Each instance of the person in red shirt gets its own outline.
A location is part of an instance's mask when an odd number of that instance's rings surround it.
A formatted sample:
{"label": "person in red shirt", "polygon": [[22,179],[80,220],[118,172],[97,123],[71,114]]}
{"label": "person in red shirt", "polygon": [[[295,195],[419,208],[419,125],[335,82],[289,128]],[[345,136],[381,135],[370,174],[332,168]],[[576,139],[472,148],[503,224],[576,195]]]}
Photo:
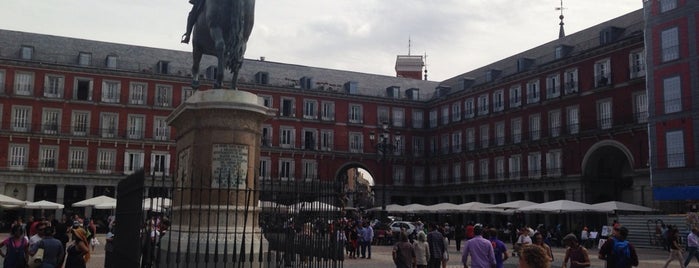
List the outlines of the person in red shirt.
{"label": "person in red shirt", "polygon": [[472,221],[466,226],[465,230],[466,234],[465,233],[466,239],[466,240],[470,240],[471,239],[475,236],[474,231],[474,224]]}

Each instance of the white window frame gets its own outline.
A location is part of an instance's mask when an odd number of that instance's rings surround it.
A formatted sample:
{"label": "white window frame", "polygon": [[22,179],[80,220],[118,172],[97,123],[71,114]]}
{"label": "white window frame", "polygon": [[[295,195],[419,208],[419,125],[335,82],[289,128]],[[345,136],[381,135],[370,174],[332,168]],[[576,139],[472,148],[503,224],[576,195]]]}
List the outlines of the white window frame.
{"label": "white window frame", "polygon": [[679,31],[678,27],[673,27],[662,31],[660,35],[661,43],[661,62],[666,62],[679,59],[680,55],[679,42]]}
{"label": "white window frame", "polygon": [[143,139],[145,131],[145,115],[137,114],[129,114],[127,120],[127,139]]}
{"label": "white window frame", "polygon": [[334,121],[335,119],[335,102],[333,101],[321,101],[321,120],[326,121]]}
{"label": "white window frame", "polygon": [[520,107],[522,103],[522,95],[521,86],[519,85],[515,85],[511,87],[510,86],[509,95],[509,102],[510,108]]}
{"label": "white window frame", "polygon": [[47,108],[43,108],[42,113],[42,123],[41,128],[43,133],[46,134],[54,135],[59,133],[61,127],[61,123],[62,113],[60,109]]}
{"label": "white window frame", "polygon": [[474,100],[473,98],[469,98],[464,101],[464,118],[473,118],[475,115],[475,109]]}
{"label": "white window frame", "polygon": [[577,68],[572,68],[574,69],[569,69],[564,72],[564,78],[565,88],[564,93],[567,95],[571,94],[576,93],[579,91],[578,80],[578,73]]}
{"label": "white window frame", "polygon": [[123,173],[127,175],[131,174],[144,167],[144,160],[145,154],[141,151],[126,151],[124,154],[124,164]]}
{"label": "white window frame", "polygon": [[29,144],[10,144],[8,150],[8,161],[7,165],[10,170],[17,171],[25,170],[28,166]]}
{"label": "white window frame", "polygon": [[487,115],[489,112],[489,98],[488,94],[483,94],[478,97],[478,115]]}
{"label": "white window frame", "polygon": [[422,110],[413,110],[412,113],[412,124],[413,128],[418,129],[423,129],[424,127],[424,111]]}
{"label": "white window frame", "polygon": [[120,93],[121,85],[120,81],[110,80],[103,80],[102,85],[102,94],[101,101],[105,103],[119,103],[120,99]]}
{"label": "white window frame", "polygon": [[5,89],[6,89],[5,85],[6,79],[6,72],[4,69],[0,69],[0,95],[4,95],[6,94]]}
{"label": "white window frame", "polygon": [[170,85],[157,84],[155,88],[154,105],[154,106],[159,107],[172,107],[173,103],[172,101],[173,93],[173,87]]}
{"label": "white window frame", "polygon": [[612,83],[610,58],[607,58],[602,60],[595,62],[594,69],[595,73],[594,78],[594,83],[596,88],[601,87],[610,86]]}
{"label": "white window frame", "polygon": [[453,122],[457,122],[461,120],[461,102],[454,102],[456,103],[452,103],[451,110],[452,123]]}
{"label": "white window frame", "polygon": [[323,151],[333,151],[334,145],[334,130],[330,129],[332,130],[321,130],[320,133],[320,150]]}
{"label": "white window frame", "polygon": [[295,170],[294,159],[292,158],[280,158],[279,163],[279,177],[281,181],[293,181],[295,180],[294,175]]}
{"label": "white window frame", "polygon": [[316,160],[310,159],[302,159],[302,174],[303,180],[308,182],[311,181],[317,181],[319,180],[317,172],[318,168],[318,163]]}
{"label": "white window frame", "polygon": [[506,137],[505,130],[505,123],[506,122],[502,121],[500,122],[496,122],[494,127],[495,131],[495,145],[500,146],[506,145],[505,144],[505,135]]}
{"label": "white window frame", "polygon": [[156,140],[162,141],[166,141],[170,139],[170,126],[168,126],[167,121],[167,117],[164,117],[154,116],[153,125],[153,139]]}
{"label": "white window frame", "polygon": [[548,75],[546,80],[547,92],[547,99],[558,98],[560,95],[560,74],[558,73],[553,73],[555,74],[550,74]]}
{"label": "white window frame", "polygon": [[505,107],[504,100],[504,90],[500,89],[501,90],[496,90],[492,95],[492,100],[493,112],[499,112],[504,110],[504,105]]}
{"label": "white window frame", "polygon": [[447,105],[443,105],[441,108],[441,124],[444,125],[448,125],[450,121],[450,107],[447,103]]}
{"label": "white window frame", "polygon": [[259,180],[271,180],[271,158],[269,157],[260,157],[259,173],[258,176]]}
{"label": "white window frame", "polygon": [[33,96],[34,84],[35,84],[34,77],[34,72],[17,71],[15,72],[14,87],[14,94],[18,96]]}
{"label": "white window frame", "polygon": [[116,160],[116,150],[110,149],[105,149],[99,148],[97,156],[97,169],[98,173],[103,174],[111,174],[115,172]]}
{"label": "white window frame", "polygon": [[32,106],[28,106],[12,105],[12,119],[11,123],[12,127],[12,131],[19,132],[27,132],[31,131],[32,119]]}
{"label": "white window frame", "polygon": [[87,148],[83,147],[72,147],[69,149],[68,164],[68,168],[71,173],[82,173],[86,171],[87,164],[88,158],[88,152]]}
{"label": "white window frame", "polygon": [[393,108],[391,109],[392,115],[392,123],[394,127],[398,127],[401,128],[405,126],[405,110],[402,108]]}
{"label": "white window frame", "polygon": [[457,153],[463,152],[462,151],[462,132],[460,131],[456,131],[451,134],[451,140],[452,152]]}
{"label": "white window frame", "polygon": [[429,113],[429,124],[430,128],[436,128],[438,125],[438,113],[437,109],[431,109]]}
{"label": "white window frame", "polygon": [[51,146],[41,145],[39,149],[40,152],[39,157],[39,169],[43,172],[52,172],[57,170],[57,166],[59,162],[59,156],[60,158],[59,150],[59,146]]}
{"label": "white window frame", "polygon": [[413,184],[416,186],[420,186],[424,185],[425,177],[425,171],[424,167],[420,166],[414,166],[412,176],[413,174]]}
{"label": "white window frame", "polygon": [[452,164],[452,177],[454,182],[458,182],[457,183],[462,181],[462,175],[461,164],[460,162],[456,162]]}
{"label": "white window frame", "polygon": [[484,124],[486,125],[481,125],[479,130],[480,138],[480,142],[481,148],[488,148],[490,143],[490,133],[489,129],[490,129],[488,124]]}
{"label": "white window frame", "polygon": [[350,132],[349,135],[350,152],[353,153],[362,153],[363,151],[363,134],[360,132]]}
{"label": "white window frame", "polygon": [[468,151],[472,151],[475,150],[476,145],[475,136],[475,129],[473,128],[469,128],[467,129],[466,130],[466,143],[467,149]]}
{"label": "white window frame", "polygon": [[630,77],[631,79],[638,78],[646,76],[645,63],[645,50],[641,49],[641,50],[631,52],[629,55],[629,61]]}
{"label": "white window frame", "polygon": [[139,82],[131,82],[129,86],[129,104],[138,105],[146,105],[148,86],[147,88],[147,83]]}
{"label": "white window frame", "polygon": [[680,168],[686,166],[683,132],[682,130],[677,130],[675,131],[668,131],[666,134],[666,164],[667,168]]}
{"label": "white window frame", "polygon": [[156,176],[170,176],[170,169],[171,157],[168,152],[159,152],[155,151],[151,153],[150,168],[151,173],[149,174]]}
{"label": "white window frame", "polygon": [[280,129],[280,136],[279,134],[280,139],[279,144],[281,148],[295,148],[295,131],[294,127],[290,126],[281,126]]}
{"label": "white window frame", "polygon": [[636,120],[637,123],[647,123],[649,114],[648,113],[648,100],[646,92],[639,92],[641,93],[636,93],[633,98],[634,100],[634,116]]}
{"label": "white window frame", "polygon": [[51,98],[62,98],[63,96],[65,80],[64,76],[60,75],[50,74],[46,74],[44,82],[44,97]]}
{"label": "white window frame", "polygon": [[531,141],[535,141],[540,139],[541,137],[541,118],[540,114],[536,113],[538,114],[533,114],[529,116],[529,137]]}
{"label": "white window frame", "polygon": [[115,138],[118,134],[118,113],[100,113],[100,133],[102,138]]}
{"label": "white window frame", "polygon": [[425,152],[425,145],[424,138],[419,136],[413,136],[412,138],[412,142],[413,156],[420,157],[418,156],[423,156]]}
{"label": "white window frame", "polygon": [[349,123],[360,124],[364,123],[363,122],[363,106],[360,104],[351,103],[350,105],[349,103]]}
{"label": "white window frame", "polygon": [[303,118],[306,119],[313,120],[317,120],[318,118],[318,102],[319,101],[315,100],[304,99],[304,105]]}
{"label": "white window frame", "polygon": [[605,99],[597,102],[597,111],[598,127],[601,129],[608,129],[612,128],[613,124],[613,110],[612,103],[611,99]]}
{"label": "white window frame", "polygon": [[660,0],[659,3],[659,9],[661,13],[676,9],[677,7],[677,0]]}
{"label": "white window frame", "polygon": [[540,83],[539,79],[535,79],[528,82],[526,86],[527,86],[527,104],[539,103],[541,95],[540,88]]}
{"label": "white window frame", "polygon": [[557,177],[561,176],[562,172],[561,173],[562,163],[562,157],[561,150],[552,150],[546,153],[546,171],[547,177]]}
{"label": "white window frame", "polygon": [[500,157],[496,157],[494,160],[494,175],[496,180],[499,181],[504,181],[506,175],[505,172],[505,158],[501,156]]}
{"label": "white window frame", "polygon": [[512,143],[516,144],[521,143],[522,139],[522,119],[519,117],[515,118],[511,118],[511,127],[510,132],[511,130],[511,135]]}
{"label": "white window frame", "polygon": [[480,159],[479,162],[479,182],[488,182],[490,177],[489,170],[489,159],[487,158],[483,159]]}
{"label": "white window frame", "polygon": [[534,178],[532,179],[540,178],[542,170],[541,169],[541,153],[539,152],[529,152],[527,161],[528,167],[528,174],[529,178]]}
{"label": "white window frame", "polygon": [[521,160],[522,156],[518,154],[519,155],[511,155],[508,159],[508,173],[509,171],[508,177],[513,180],[517,180],[520,179],[521,175]]}
{"label": "white window frame", "polygon": [[580,129],[580,120],[579,107],[577,106],[570,106],[566,108],[566,123],[568,134],[578,134]]}
{"label": "white window frame", "polygon": [[280,106],[279,115],[282,117],[296,117],[296,113],[295,115],[296,110],[295,103],[295,99],[290,97],[281,97],[280,102]]}
{"label": "white window frame", "polygon": [[679,75],[663,79],[663,97],[664,113],[667,114],[674,113],[682,111],[682,98],[681,83],[681,79]]}
{"label": "white window frame", "polygon": [[473,161],[467,161],[465,167],[466,175],[468,183],[474,183],[475,181],[475,162]]}
{"label": "white window frame", "polygon": [[558,109],[554,110],[549,111],[548,115],[549,135],[552,137],[559,137],[561,133],[561,111]]}

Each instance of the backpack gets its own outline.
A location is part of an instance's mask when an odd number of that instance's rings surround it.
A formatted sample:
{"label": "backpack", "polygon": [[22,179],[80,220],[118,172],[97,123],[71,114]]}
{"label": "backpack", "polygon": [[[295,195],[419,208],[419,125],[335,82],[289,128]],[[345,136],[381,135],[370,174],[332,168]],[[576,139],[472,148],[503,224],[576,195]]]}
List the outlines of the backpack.
{"label": "backpack", "polygon": [[611,254],[615,261],[617,267],[630,267],[631,257],[630,246],[628,240],[620,241],[615,238],[613,238],[614,243],[612,249],[612,254]]}

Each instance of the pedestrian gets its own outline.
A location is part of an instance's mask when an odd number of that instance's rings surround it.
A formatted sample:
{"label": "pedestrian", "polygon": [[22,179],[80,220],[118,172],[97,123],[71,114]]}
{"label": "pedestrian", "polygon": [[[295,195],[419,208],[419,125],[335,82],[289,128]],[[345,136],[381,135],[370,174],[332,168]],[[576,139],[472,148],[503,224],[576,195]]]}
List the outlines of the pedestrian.
{"label": "pedestrian", "polygon": [[464,238],[465,234],[465,227],[461,224],[459,224],[455,227],[454,232],[454,238],[456,245],[456,250],[459,252],[461,252],[461,242]]}
{"label": "pedestrian", "polygon": [[588,241],[590,238],[588,228],[585,226],[581,232],[580,239],[580,244],[587,248],[588,242]]}
{"label": "pedestrian", "polygon": [[446,233],[446,229],[449,227],[447,226],[443,229],[444,243],[444,252],[442,260],[442,268],[446,268],[448,263],[449,257],[448,246],[449,248],[449,239]]}
{"label": "pedestrian", "polygon": [[65,249],[63,246],[62,242],[54,237],[56,230],[54,226],[46,226],[38,232],[43,232],[42,239],[32,247],[29,251],[30,255],[35,255],[39,249],[43,249],[43,255],[41,263],[40,268],[55,268],[62,267],[65,254]]}
{"label": "pedestrian", "polygon": [[496,268],[504,268],[504,261],[508,259],[509,255],[506,246],[504,242],[498,239],[498,231],[494,228],[490,228],[488,232],[489,239],[493,248],[496,262]]}
{"label": "pedestrian", "polygon": [[553,262],[554,258],[552,251],[549,245],[545,243],[544,242],[543,234],[540,232],[536,232],[538,233],[535,233],[532,240],[533,240],[532,244],[542,247],[545,251],[546,252],[550,262]]}
{"label": "pedestrian", "polygon": [[520,253],[519,264],[519,268],[550,268],[551,264],[544,249],[538,246],[530,244],[527,244],[522,246]]}
{"label": "pedestrian", "polygon": [[436,223],[430,223],[429,226],[430,231],[427,235],[427,240],[429,247],[430,253],[430,257],[428,263],[428,268],[441,268],[441,264],[444,253],[446,249],[444,247],[444,239],[443,235],[439,232]]}
{"label": "pedestrian", "polygon": [[577,268],[588,267],[591,265],[587,249],[578,242],[576,237],[573,233],[566,235],[563,239],[563,244],[567,247],[566,249],[562,267],[565,268],[569,261],[570,263],[570,268]]}
{"label": "pedestrian", "polygon": [[28,241],[24,236],[24,232],[21,224],[18,224],[11,227],[11,236],[6,239],[0,243],[0,248],[5,247],[8,249],[4,252],[0,251],[0,256],[4,258],[3,263],[3,267],[16,268],[22,268],[26,267],[27,263],[27,256]]}
{"label": "pedestrian", "polygon": [[411,268],[415,265],[416,261],[416,257],[413,246],[408,240],[408,235],[404,232],[400,232],[398,236],[399,236],[399,241],[394,245],[392,253],[394,262],[397,268]]}
{"label": "pedestrian", "polygon": [[414,253],[416,257],[415,263],[417,268],[426,268],[430,258],[430,254],[429,245],[428,246],[426,235],[424,231],[419,231],[417,234],[417,239],[414,241],[413,246]]}
{"label": "pedestrian", "polygon": [[606,267],[611,268],[629,268],[633,266],[638,266],[638,257],[634,247],[630,242],[626,240],[628,236],[628,229],[622,226],[617,228],[612,228],[612,236],[607,239],[600,249],[598,254],[598,258],[606,261]]}
{"label": "pedestrian", "polygon": [[369,224],[368,222],[364,222],[363,224],[363,228],[361,228],[360,242],[361,250],[361,258],[364,258],[371,259],[371,246],[373,239],[374,234],[373,229]]}
{"label": "pedestrian", "polygon": [[699,262],[699,241],[698,237],[699,233],[699,229],[695,228],[692,228],[691,232],[688,234],[687,239],[687,250],[688,248],[687,256],[684,262],[684,266],[687,267],[690,262],[692,257],[695,257]]}
{"label": "pedestrian", "polygon": [[669,256],[664,266],[666,268],[673,261],[671,260],[677,259],[681,267],[686,268],[683,262],[684,258],[682,253],[683,251],[679,243],[679,237],[678,233],[680,233],[676,227],[672,228],[668,231],[668,243],[670,250]]}
{"label": "pedestrian", "polygon": [[529,234],[529,228],[525,227],[524,227],[520,229],[520,234],[517,239],[514,246],[513,257],[515,254],[518,255],[524,245],[532,244],[532,240]]}
{"label": "pedestrian", "polygon": [[461,261],[465,268],[468,266],[468,258],[471,257],[471,267],[476,268],[489,268],[494,265],[496,265],[495,253],[491,242],[483,237],[483,227],[479,224],[474,226],[474,237],[471,239],[465,242],[462,253],[462,257]]}
{"label": "pedestrian", "polygon": [[75,228],[70,230],[72,235],[71,242],[66,249],[67,255],[64,268],[86,268],[86,264],[90,258],[90,251],[89,242],[88,242],[85,229],[81,228]]}

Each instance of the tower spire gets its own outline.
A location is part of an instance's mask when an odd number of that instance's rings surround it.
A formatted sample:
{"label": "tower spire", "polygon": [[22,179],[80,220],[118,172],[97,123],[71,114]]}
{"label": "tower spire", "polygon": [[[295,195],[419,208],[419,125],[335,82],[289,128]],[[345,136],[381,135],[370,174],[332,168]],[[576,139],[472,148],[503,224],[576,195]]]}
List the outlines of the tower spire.
{"label": "tower spire", "polygon": [[412,55],[411,54],[411,36],[409,36],[408,49],[408,56]]}
{"label": "tower spire", "polygon": [[554,9],[559,10],[560,10],[560,14],[559,17],[560,21],[559,26],[560,24],[559,31],[559,39],[565,37],[564,24],[563,20],[564,18],[563,11],[564,9],[563,4],[563,0],[560,0],[560,7],[557,7]]}

